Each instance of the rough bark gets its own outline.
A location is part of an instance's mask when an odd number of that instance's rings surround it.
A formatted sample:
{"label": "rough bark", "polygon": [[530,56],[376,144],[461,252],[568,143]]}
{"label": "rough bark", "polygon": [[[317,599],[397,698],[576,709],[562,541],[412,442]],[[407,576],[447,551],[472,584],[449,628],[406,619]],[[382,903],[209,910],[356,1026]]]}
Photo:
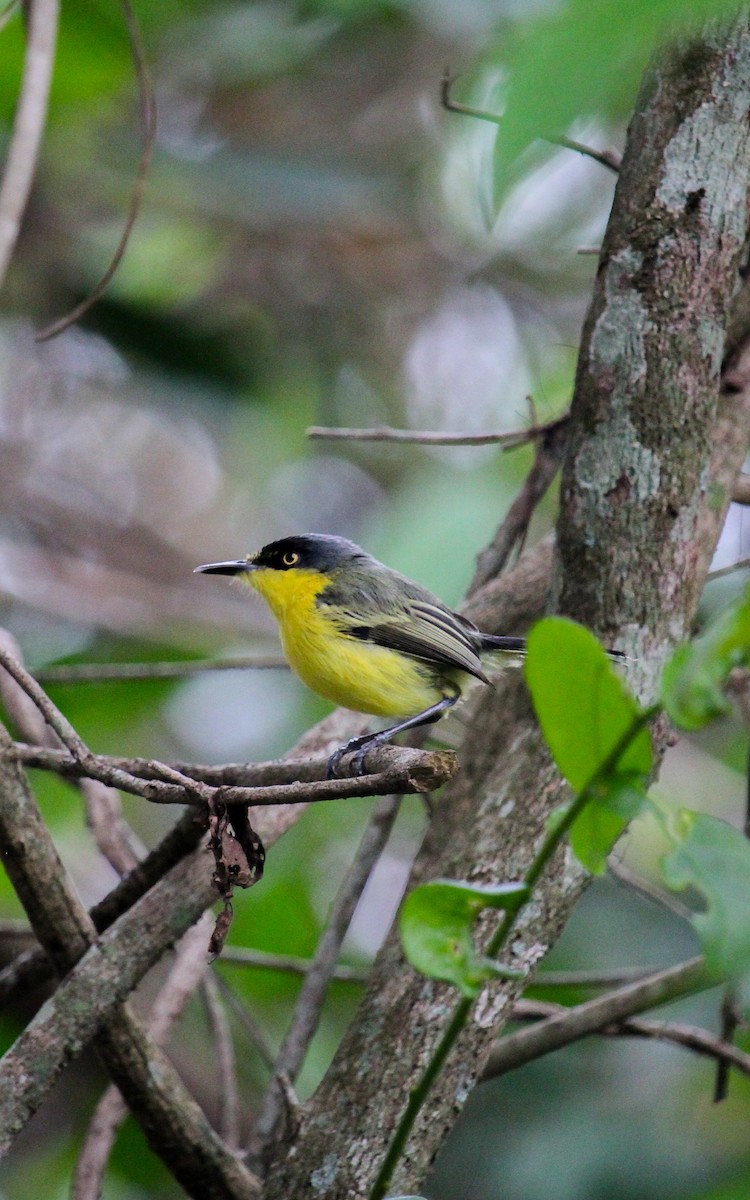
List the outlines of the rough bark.
{"label": "rough bark", "polygon": [[[573,426],[558,533],[561,548],[555,587],[560,609],[638,656],[637,683],[648,696],[670,646],[688,631],[733,481],[748,443],[748,394],[742,390],[719,397],[725,324],[745,244],[750,166],[750,31],[744,18],[731,27],[713,28],[664,54],[648,74],[634,118],[583,339],[573,409]],[[407,1098],[442,1033],[455,1001],[449,988],[418,978],[405,963],[392,935],[376,962],[372,983],[325,1079],[302,1113],[301,1123],[270,1164],[266,1199],[356,1200],[367,1196]],[[413,880],[443,874],[488,881],[513,879],[528,865],[551,810],[566,794],[543,749],[520,677],[516,674],[506,685],[483,695],[461,752],[462,772],[445,790]],[[519,988],[493,984],[484,989],[410,1139],[391,1186],[392,1193],[416,1191],[478,1077]],[[522,917],[512,947],[515,963],[534,964],[554,942],[585,882],[567,854],[558,853]]]}

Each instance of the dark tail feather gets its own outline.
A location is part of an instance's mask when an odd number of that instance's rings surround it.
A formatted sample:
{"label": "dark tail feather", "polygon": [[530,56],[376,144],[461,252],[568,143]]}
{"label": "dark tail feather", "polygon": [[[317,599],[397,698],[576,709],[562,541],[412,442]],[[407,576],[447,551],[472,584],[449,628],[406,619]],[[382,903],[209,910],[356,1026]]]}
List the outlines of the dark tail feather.
{"label": "dark tail feather", "polygon": [[518,653],[525,653],[526,647],[526,639],[522,637],[491,635],[482,633],[481,650],[486,651],[497,650]]}
{"label": "dark tail feather", "polygon": [[[481,651],[501,651],[524,654],[526,650],[526,639],[522,637],[482,634]],[[607,649],[606,653],[611,659],[623,661],[628,658],[622,651]]]}

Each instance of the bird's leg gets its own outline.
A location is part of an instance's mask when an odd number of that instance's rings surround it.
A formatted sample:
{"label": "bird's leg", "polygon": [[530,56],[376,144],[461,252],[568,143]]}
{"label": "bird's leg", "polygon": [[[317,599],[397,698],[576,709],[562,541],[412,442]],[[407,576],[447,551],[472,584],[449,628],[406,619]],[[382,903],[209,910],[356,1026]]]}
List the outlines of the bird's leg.
{"label": "bird's leg", "polygon": [[370,749],[390,742],[395,735],[406,730],[435,722],[450,708],[456,703],[460,696],[460,691],[457,687],[452,694],[443,697],[437,702],[421,712],[387,729],[359,736],[352,739],[333,753],[328,760],[326,778],[336,778],[339,764],[342,758],[353,751],[357,751],[352,764],[351,776],[363,775],[365,758]]}

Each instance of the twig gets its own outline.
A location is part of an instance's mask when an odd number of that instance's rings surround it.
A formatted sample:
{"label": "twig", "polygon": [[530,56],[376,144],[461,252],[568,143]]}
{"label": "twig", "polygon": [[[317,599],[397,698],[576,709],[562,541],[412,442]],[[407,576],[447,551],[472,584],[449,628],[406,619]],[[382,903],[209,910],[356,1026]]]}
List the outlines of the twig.
{"label": "twig", "polygon": [[0,32],[2,32],[20,7],[20,0],[9,0],[8,4],[0,14]]}
{"label": "twig", "polygon": [[[301,975],[308,974],[314,960],[296,956],[277,954],[251,948],[232,946],[224,946],[219,963]],[[337,963],[332,970],[331,978],[343,982],[363,984],[369,980],[370,972],[368,968],[360,968]]]}
{"label": "twig", "polygon": [[[184,936],[176,949],[175,960],[166,981],[160,991],[149,1018],[149,1034],[159,1046],[163,1046],[172,1028],[207,969],[206,948],[213,920],[207,911]],[[104,1174],[118,1132],[127,1114],[127,1108],[119,1090],[111,1084],[102,1095],[89,1125],[75,1169],[72,1190],[72,1200],[98,1200],[102,1193]]]}
{"label": "twig", "polygon": [[[230,984],[217,973],[215,978],[225,1000],[232,1010],[262,1062],[269,1072],[273,1072],[275,1060],[275,1049],[271,1044],[261,1024],[251,1015],[246,1006],[235,993]],[[218,962],[224,962],[229,948],[225,948]]]}
{"label": "twig", "polygon": [[58,736],[74,760],[82,766],[92,758],[91,752],[70,723],[53,703],[33,677],[28,673],[20,662],[4,646],[0,644],[0,664],[32,700],[48,725]]}
{"label": "twig", "polygon": [[[369,757],[376,770],[367,776],[303,782],[294,780],[280,785],[258,786],[207,785],[155,760],[148,760],[148,767],[163,778],[139,778],[108,762],[106,758],[90,754],[85,762],[63,752],[15,743],[11,752],[14,758],[25,765],[53,770],[64,776],[76,778],[85,775],[113,784],[122,790],[158,804],[185,804],[201,807],[206,801],[216,798],[225,803],[262,807],[389,794],[395,791],[411,794],[434,790],[454,775],[458,765],[455,755],[446,751],[419,751],[404,747],[381,747]],[[167,781],[170,773],[177,782]]]}
{"label": "twig", "polygon": [[611,150],[597,151],[591,147],[562,135],[555,137],[544,135],[543,140],[591,158],[603,166],[618,174],[621,166],[621,157]]}
{"label": "twig", "polygon": [[533,463],[519,492],[490,544],[478,556],[475,574],[468,590],[470,596],[482,586],[501,573],[514,549],[522,549],[534,511],[545,494],[562,464],[568,441],[568,419],[567,415],[547,425],[535,439],[535,454]]}
{"label": "twig", "polygon": [[[227,788],[218,797],[217,790],[167,764],[154,760],[149,763],[157,780],[145,784],[118,767],[99,763],[70,723],[57,708],[37,682],[8,650],[0,644],[0,663],[33,701],[48,723],[71,754],[75,768],[71,773],[74,778],[83,776],[142,796],[144,787],[158,790],[166,787],[171,798],[160,802],[192,803],[201,806],[206,806],[210,816],[215,816],[214,805],[228,805],[236,801]],[[262,862],[262,846],[248,826],[249,837],[245,840],[248,846],[255,839],[258,847],[258,862],[248,862],[255,880],[260,877]],[[217,839],[216,846],[218,869],[220,844]]]}
{"label": "twig", "polygon": [[[85,776],[135,794],[142,794],[142,781],[137,780],[118,767],[111,765],[104,767],[97,760],[73,727],[16,657],[0,644],[0,663],[33,701],[50,727],[58,736],[70,753],[75,765],[70,774],[74,777]],[[198,805],[211,804],[215,794],[206,785],[166,764],[151,759],[151,765],[157,780],[163,780],[162,786],[173,788],[172,799],[158,802],[190,802]],[[180,789],[185,789],[182,801],[178,798]],[[160,785],[156,782],[148,785],[157,789]]]}
{"label": "twig", "polygon": [[708,975],[702,958],[694,958],[677,966],[660,971],[570,1009],[566,1009],[532,1026],[504,1038],[495,1046],[482,1076],[483,1080],[494,1078],[545,1054],[578,1040],[635,1014],[714,985],[715,981]]}
{"label": "twig", "polygon": [[[624,1019],[590,1031],[599,1036],[615,1037],[634,1036],[667,1041],[718,1060],[719,1065],[727,1067],[735,1066],[745,1074],[750,1074],[750,1054],[740,1050],[729,1042],[712,1034],[703,1028],[676,1022],[660,1022],[637,1019]],[[551,1017],[571,1013],[577,1010],[560,1005],[521,1000],[516,1003],[513,1010],[513,1021]],[[501,1039],[498,1045],[511,1040],[514,1035],[510,1035],[507,1039]]]}
{"label": "twig", "polygon": [[312,426],[307,429],[306,436],[311,439],[381,442],[398,442],[429,445],[500,445],[510,450],[537,439],[554,430],[568,419],[566,414],[547,423],[532,426],[525,430],[476,434],[436,431],[414,431],[381,426],[373,428],[359,428]]}
{"label": "twig", "polygon": [[280,1049],[274,1076],[264,1098],[254,1133],[253,1148],[255,1154],[262,1158],[265,1147],[276,1135],[283,1112],[283,1089],[278,1078],[283,1074],[292,1084],[296,1078],[308,1048],[317,1028],[327,988],[334,971],[342,944],[356,907],[371,873],[387,842],[400,805],[401,795],[389,795],[379,800],[361,841],[356,856],[341,885],[330,910],[328,921],[299,994],[292,1019]]}
{"label": "twig", "polygon": [[[118,874],[124,875],[133,869],[146,852],[141,843],[123,817],[119,792],[98,781],[83,778],[75,781],[85,801],[88,824],[93,834],[98,849]],[[22,735],[29,741],[40,741],[55,748],[59,745],[59,738],[46,723],[37,706],[20,684],[5,671],[0,670],[0,696],[11,720]],[[21,649],[8,630],[0,628],[0,646],[23,667]]]}
{"label": "twig", "polygon": [[27,29],[27,42],[21,88],[8,155],[0,191],[0,286],[2,286],[14,250],[33,181],[46,118],[50,84],[54,62],[59,12],[59,0],[35,0],[30,6]]}
{"label": "twig", "polygon": [[91,682],[170,679],[186,677],[194,674],[212,671],[258,669],[288,669],[288,663],[279,654],[259,657],[240,656],[218,660],[210,660],[121,663],[84,663],[44,667],[33,672],[37,682],[44,684]]}
{"label": "twig", "polygon": [[[54,704],[37,682],[10,651],[0,643],[0,664],[34,703],[48,725],[60,739],[69,752],[77,768],[70,773],[75,777],[84,776],[126,791],[131,790],[135,781],[128,773],[115,766],[102,769],[89,749],[72,725]],[[167,765],[154,760],[152,764],[156,777],[177,788],[184,788],[186,796],[190,795],[193,803],[200,804],[210,802],[211,796],[205,785]]]}
{"label": "twig", "polygon": [[[564,136],[552,136],[539,134],[540,139],[589,157],[615,173],[619,173],[621,162],[620,158],[611,150],[599,151]],[[441,103],[446,110],[469,116],[502,126],[503,116],[460,103],[451,98],[451,89],[454,79],[446,67],[441,84]]]}
{"label": "twig", "polygon": [[679,899],[663,891],[657,886],[635,873],[623,863],[616,860],[614,856],[610,856],[607,865],[609,873],[622,885],[651,901],[670,911],[681,920],[690,921],[693,915],[687,905],[683,904]]}
{"label": "twig", "polygon": [[101,297],[112,279],[125,252],[133,228],[141,208],[147,176],[153,152],[156,129],[156,111],[153,87],[147,65],[140,31],[130,0],[120,0],[129,35],[133,59],[138,79],[143,142],[137,174],[122,235],[107,269],[90,294],[66,315],[48,325],[35,335],[38,342],[47,340],[59,334],[88,312]]}
{"label": "twig", "polygon": [[654,973],[654,968],[633,967],[631,968],[616,968],[611,970],[549,971],[543,970],[533,976],[527,985],[532,989],[557,988],[594,988],[609,987],[642,979]]}
{"label": "twig", "polygon": [[728,1042],[724,1041],[702,1028],[679,1023],[666,1022],[662,1023],[642,1020],[630,1020],[622,1023],[623,1034],[650,1038],[663,1039],[705,1055],[718,1059],[720,1064],[733,1065],[745,1074],[750,1075],[750,1055]]}
{"label": "twig", "polygon": [[[743,1021],[742,1012],[733,988],[729,985],[725,990],[721,1007],[721,1031],[720,1040],[725,1045],[732,1045],[734,1036]],[[714,1103],[719,1103],[727,1098],[729,1084],[729,1069],[730,1063],[727,1058],[722,1058],[717,1066],[713,1097]]]}
{"label": "twig", "polygon": [[713,581],[731,574],[735,572],[750,568],[750,558],[743,558],[722,568],[710,571],[707,576],[708,581]]}
{"label": "twig", "polygon": [[216,1053],[216,1064],[219,1083],[219,1131],[225,1143],[236,1152],[240,1144],[240,1103],[237,1081],[236,1062],[231,1031],[216,976],[209,971],[205,973],[202,983],[202,990],[212,1031]]}

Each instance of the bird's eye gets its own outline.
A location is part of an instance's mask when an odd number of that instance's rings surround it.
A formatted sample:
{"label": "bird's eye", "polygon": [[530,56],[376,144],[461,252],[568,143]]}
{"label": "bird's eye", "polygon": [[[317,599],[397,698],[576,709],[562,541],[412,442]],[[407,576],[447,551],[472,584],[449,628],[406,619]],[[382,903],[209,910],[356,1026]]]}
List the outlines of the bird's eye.
{"label": "bird's eye", "polygon": [[295,552],[285,552],[282,560],[284,565],[290,567],[295,565],[299,560],[299,554]]}

